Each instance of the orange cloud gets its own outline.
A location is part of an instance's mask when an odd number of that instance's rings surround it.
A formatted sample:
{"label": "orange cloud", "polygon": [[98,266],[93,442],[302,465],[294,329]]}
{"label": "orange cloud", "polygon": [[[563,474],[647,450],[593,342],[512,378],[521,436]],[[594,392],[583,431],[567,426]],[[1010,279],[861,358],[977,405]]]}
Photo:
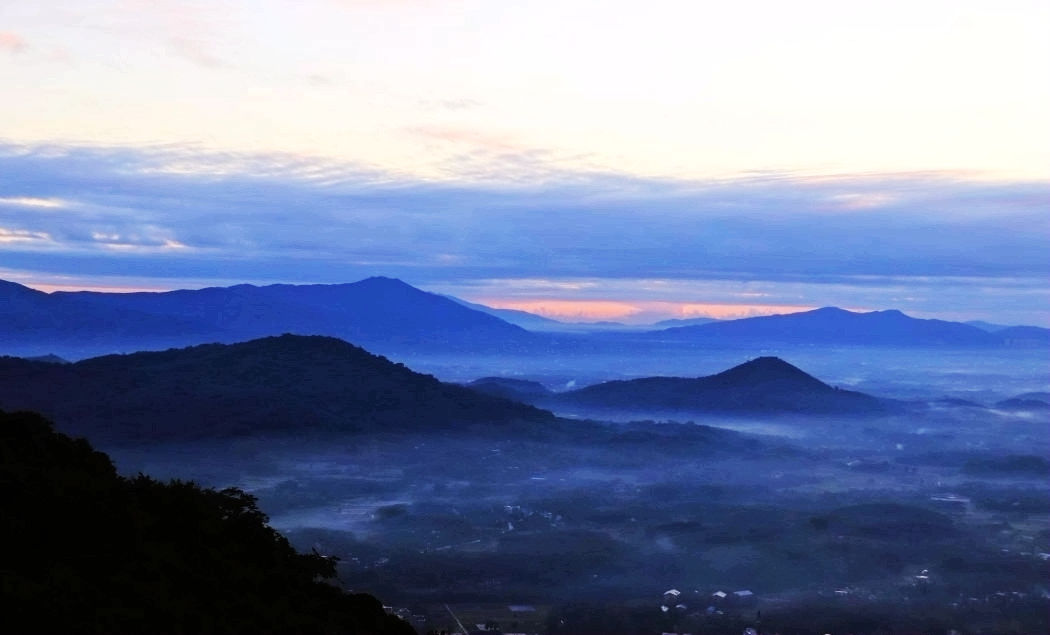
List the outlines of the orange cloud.
{"label": "orange cloud", "polygon": [[502,308],[520,310],[560,320],[574,321],[621,320],[636,314],[641,310],[634,304],[626,302],[603,300],[564,300],[556,299],[516,300],[494,299],[490,298],[478,300],[483,304],[496,308]]}
{"label": "orange cloud", "polygon": [[11,53],[18,53],[28,47],[24,39],[20,36],[12,32],[6,31],[0,31],[0,49],[5,50]]}
{"label": "orange cloud", "polygon": [[709,317],[719,319],[735,319],[762,315],[785,314],[811,310],[818,307],[802,305],[735,304],[699,303],[673,302],[647,303],[648,304],[658,304],[674,313],[673,317],[683,318],[702,317]]}
{"label": "orange cloud", "polygon": [[67,284],[35,283],[26,283],[26,285],[37,290],[49,293],[56,291],[90,291],[111,293],[156,292],[170,291],[171,289],[166,287],[154,286],[114,285],[105,285],[71,282]]}
{"label": "orange cloud", "polygon": [[531,299],[480,298],[473,300],[491,307],[520,310],[564,321],[598,321],[607,320],[641,324],[651,323],[662,319],[704,317],[720,319],[733,319],[763,315],[791,313],[810,310],[817,307],[800,305],[731,304],[661,301]]}

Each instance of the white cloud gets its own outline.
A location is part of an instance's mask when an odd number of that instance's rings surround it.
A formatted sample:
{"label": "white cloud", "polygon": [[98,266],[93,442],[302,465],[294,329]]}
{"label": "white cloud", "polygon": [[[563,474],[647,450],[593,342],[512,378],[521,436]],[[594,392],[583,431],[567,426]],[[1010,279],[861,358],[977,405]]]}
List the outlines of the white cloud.
{"label": "white cloud", "polygon": [[[1043,2],[994,3],[962,1],[847,3],[814,0],[728,3],[541,0],[533,2],[341,1],[115,2],[85,9],[76,3],[42,0],[5,7],[4,50],[48,51],[61,44],[78,63],[68,68],[48,65],[45,83],[41,52],[8,65],[4,86],[17,86],[19,99],[0,101],[0,123],[2,137],[26,142],[83,140],[94,144],[195,144],[228,151],[320,156],[428,179],[522,182],[531,178],[540,162],[574,170],[597,169],[650,177],[704,178],[760,170],[849,173],[930,170],[970,171],[1006,178],[1047,177],[1050,164],[1050,87],[1032,78],[1050,76],[1050,6]],[[525,161],[517,149],[505,160],[482,153],[494,140],[545,153]],[[443,142],[433,134],[405,134],[405,130],[445,132]]]}
{"label": "white cloud", "polygon": [[15,243],[34,243],[38,244],[52,242],[51,236],[45,232],[0,227],[0,243],[8,244]]}
{"label": "white cloud", "polygon": [[0,206],[6,205],[35,208],[52,209],[62,208],[67,206],[67,202],[59,199],[22,196],[16,196],[14,197],[0,197]]}

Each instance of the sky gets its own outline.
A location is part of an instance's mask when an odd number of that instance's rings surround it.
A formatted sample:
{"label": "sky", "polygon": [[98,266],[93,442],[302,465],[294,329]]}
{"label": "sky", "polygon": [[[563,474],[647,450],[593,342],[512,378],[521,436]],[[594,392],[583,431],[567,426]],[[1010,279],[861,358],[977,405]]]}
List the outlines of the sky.
{"label": "sky", "polygon": [[740,317],[832,305],[861,310],[896,308],[920,317],[1050,325],[1050,5],[1044,1],[758,2],[419,0],[178,1],[168,0],[0,2],[0,277],[42,289],[158,290],[235,284],[349,282],[373,275],[396,276],[422,289],[565,319],[644,322],[673,317]]}

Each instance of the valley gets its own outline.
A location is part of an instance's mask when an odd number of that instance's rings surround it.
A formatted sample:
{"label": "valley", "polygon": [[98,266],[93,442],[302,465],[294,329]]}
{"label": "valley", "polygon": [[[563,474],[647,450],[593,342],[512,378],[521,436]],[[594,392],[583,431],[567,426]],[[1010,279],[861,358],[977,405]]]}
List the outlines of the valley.
{"label": "valley", "polygon": [[[573,417],[522,428],[472,427],[469,432],[434,429],[331,437],[312,440],[254,437],[109,449],[122,469],[241,486],[256,495],[273,522],[299,548],[339,557],[340,580],[350,588],[370,590],[410,615],[427,615],[419,630],[452,627],[442,607],[485,607],[495,620],[507,604],[541,607],[550,633],[564,614],[588,624],[617,606],[654,628],[690,624],[691,630],[746,627],[760,610],[766,619],[797,625],[817,615],[924,614],[938,624],[1002,624],[1002,614],[1023,613],[1027,624],[1043,624],[1046,555],[1050,550],[1050,468],[1046,410],[999,411],[993,405],[943,400],[932,386],[929,402],[911,402],[907,411],[863,416],[815,416],[695,414],[679,424],[640,409],[598,420]],[[662,592],[674,588],[691,597],[674,621],[660,610]],[[1019,362],[1001,384],[1012,389],[1038,381]],[[743,604],[713,602],[711,593],[750,590],[755,597]],[[994,391],[967,390],[956,381],[953,393],[1007,397]]]}
{"label": "valley", "polygon": [[[915,320],[894,312],[863,319],[835,309],[794,319],[843,319],[850,329],[889,317],[897,335],[841,335],[829,342],[777,327],[745,345],[731,337],[683,341],[680,330],[533,333],[454,316],[472,309],[378,278],[363,287],[316,289],[264,288],[286,299],[380,288],[404,312],[451,311],[444,336],[417,347],[420,319],[386,323],[347,300],[339,316],[366,316],[375,350],[324,334],[278,336],[79,359],[0,357],[0,409],[42,411],[62,433],[85,437],[111,457],[122,475],[191,480],[215,488],[237,487],[255,497],[270,523],[299,550],[335,561],[340,588],[374,594],[420,632],[456,631],[454,615],[537,633],[739,632],[752,626],[786,633],[879,632],[877,628],[1022,633],[1045,631],[1050,590],[1045,573],[1050,551],[1050,404],[1044,351],[1037,346],[1007,346],[961,325]],[[901,338],[943,332],[968,340],[903,346]],[[511,335],[470,341],[479,323]],[[121,298],[151,310],[173,298]],[[236,298],[261,290],[211,290],[207,297]],[[95,336],[94,341],[128,340],[119,328]],[[728,321],[681,328],[742,329]],[[86,298],[101,312],[109,298]]]}

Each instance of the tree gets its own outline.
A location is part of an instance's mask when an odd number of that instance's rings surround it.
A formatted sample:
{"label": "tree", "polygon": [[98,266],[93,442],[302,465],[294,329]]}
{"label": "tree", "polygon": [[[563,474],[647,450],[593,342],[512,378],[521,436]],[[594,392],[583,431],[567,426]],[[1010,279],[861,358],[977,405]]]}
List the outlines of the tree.
{"label": "tree", "polygon": [[218,491],[185,481],[160,482],[144,475],[129,479],[119,476],[108,457],[85,442],[54,432],[49,422],[34,413],[0,413],[0,594],[5,626],[14,632],[287,633],[415,633],[408,624],[384,612],[380,603],[369,595],[349,595],[332,585],[336,563],[317,554],[298,554],[281,534],[271,528],[253,496],[234,488]]}

